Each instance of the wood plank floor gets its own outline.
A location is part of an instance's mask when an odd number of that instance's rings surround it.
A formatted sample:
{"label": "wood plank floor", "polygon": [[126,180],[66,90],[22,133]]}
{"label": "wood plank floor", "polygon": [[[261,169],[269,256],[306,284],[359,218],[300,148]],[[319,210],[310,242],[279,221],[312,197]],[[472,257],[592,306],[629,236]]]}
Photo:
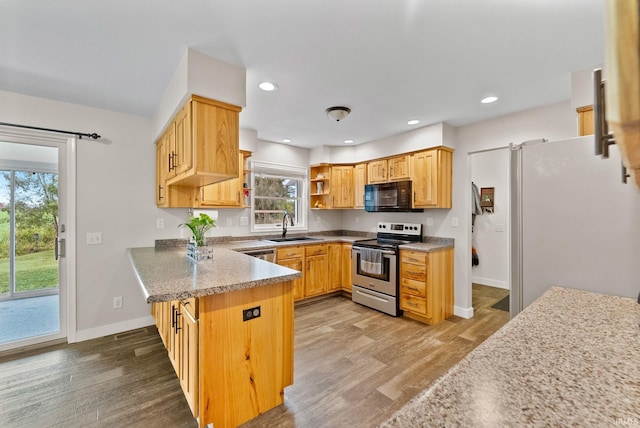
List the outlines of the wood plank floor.
{"label": "wood plank floor", "polygon": [[[454,316],[433,327],[402,318],[394,318],[353,303],[345,297],[334,297],[295,307],[295,384],[285,389],[285,403],[247,423],[245,427],[372,427],[383,421],[509,320],[508,312],[490,308],[509,291],[474,285],[473,301],[475,316],[468,320]],[[143,329],[70,345],[61,345],[0,357],[0,427],[81,427],[100,426],[123,427],[197,427],[155,328]]]}

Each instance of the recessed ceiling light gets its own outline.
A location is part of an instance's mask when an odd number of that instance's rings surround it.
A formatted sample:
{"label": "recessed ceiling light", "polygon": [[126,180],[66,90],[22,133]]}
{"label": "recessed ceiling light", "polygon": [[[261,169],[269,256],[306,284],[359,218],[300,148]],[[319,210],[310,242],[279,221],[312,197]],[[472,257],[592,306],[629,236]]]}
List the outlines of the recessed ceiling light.
{"label": "recessed ceiling light", "polygon": [[258,85],[260,89],[267,92],[274,91],[278,89],[278,85],[276,83],[265,81],[266,82],[262,82]]}
{"label": "recessed ceiling light", "polygon": [[492,103],[498,100],[498,97],[494,96],[490,96],[483,98],[481,101],[481,103],[486,104]]}
{"label": "recessed ceiling light", "polygon": [[354,142],[354,140],[352,139],[348,139],[344,140],[344,143],[347,144],[353,144]]}
{"label": "recessed ceiling light", "polygon": [[286,138],[281,141],[284,143],[291,143],[292,141],[291,139],[287,138]]}
{"label": "recessed ceiling light", "polygon": [[415,125],[420,123],[420,121],[416,119],[412,119],[414,120],[410,120],[406,123],[409,125]]}

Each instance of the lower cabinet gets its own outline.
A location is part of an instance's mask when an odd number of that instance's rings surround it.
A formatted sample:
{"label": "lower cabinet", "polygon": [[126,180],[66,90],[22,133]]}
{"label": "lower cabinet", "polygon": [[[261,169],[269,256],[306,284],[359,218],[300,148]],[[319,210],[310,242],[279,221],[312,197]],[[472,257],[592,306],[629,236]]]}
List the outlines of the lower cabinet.
{"label": "lower cabinet", "polygon": [[296,301],[304,298],[304,289],[305,269],[303,269],[304,261],[304,247],[300,246],[293,247],[278,248],[276,251],[276,264],[287,267],[302,272],[302,277],[298,278],[293,281],[293,295],[294,301]]}
{"label": "lower cabinet", "polygon": [[342,290],[351,293],[352,291],[352,265],[351,260],[352,244],[342,243],[342,258],[341,262],[342,268]]}
{"label": "lower cabinet", "polygon": [[446,249],[427,253],[404,250],[400,250],[400,307],[404,312],[405,316],[430,324],[435,324],[453,315],[453,249]]}
{"label": "lower cabinet", "polygon": [[328,292],[338,291],[342,289],[342,243],[333,243],[328,245],[328,265],[329,275]]}
{"label": "lower cabinet", "polygon": [[305,261],[306,269],[305,275],[304,297],[310,297],[326,294],[328,290],[329,275],[328,268],[328,244],[321,244],[319,245],[311,245],[305,246]]}
{"label": "lower cabinet", "polygon": [[[284,388],[293,383],[293,308],[292,285],[289,281],[201,297],[153,304],[151,309],[161,336],[167,332],[165,345],[190,409],[202,428],[211,424],[217,428],[236,427],[283,403]],[[260,316],[246,321],[242,315],[245,309],[260,307]]]}

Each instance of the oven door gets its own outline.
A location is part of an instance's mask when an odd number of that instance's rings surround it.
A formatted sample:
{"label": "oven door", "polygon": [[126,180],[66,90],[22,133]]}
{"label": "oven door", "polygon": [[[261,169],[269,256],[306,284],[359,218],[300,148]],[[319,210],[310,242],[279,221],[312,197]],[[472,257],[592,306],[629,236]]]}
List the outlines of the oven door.
{"label": "oven door", "polygon": [[396,297],[397,293],[397,257],[394,251],[383,250],[383,256],[382,263],[383,267],[381,275],[370,274],[361,270],[361,261],[360,252],[357,247],[353,247],[352,252],[352,284],[358,286]]}

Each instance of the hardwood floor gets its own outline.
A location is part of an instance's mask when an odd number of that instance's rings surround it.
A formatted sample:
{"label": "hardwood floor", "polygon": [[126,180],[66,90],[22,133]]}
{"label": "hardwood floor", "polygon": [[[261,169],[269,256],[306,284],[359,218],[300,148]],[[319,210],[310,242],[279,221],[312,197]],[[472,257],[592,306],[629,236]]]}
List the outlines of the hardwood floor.
{"label": "hardwood floor", "polygon": [[[427,326],[411,320],[391,317],[353,303],[345,297],[334,297],[295,307],[295,384],[285,389],[285,403],[247,423],[244,427],[367,427],[376,426],[441,375],[486,338],[508,321],[508,313],[490,307],[504,296],[491,287],[474,285],[474,318],[468,320],[454,316],[435,326]],[[197,427],[155,328],[150,327],[71,345],[58,345],[25,353],[0,357],[0,427],[82,427],[93,426],[134,427]]]}

